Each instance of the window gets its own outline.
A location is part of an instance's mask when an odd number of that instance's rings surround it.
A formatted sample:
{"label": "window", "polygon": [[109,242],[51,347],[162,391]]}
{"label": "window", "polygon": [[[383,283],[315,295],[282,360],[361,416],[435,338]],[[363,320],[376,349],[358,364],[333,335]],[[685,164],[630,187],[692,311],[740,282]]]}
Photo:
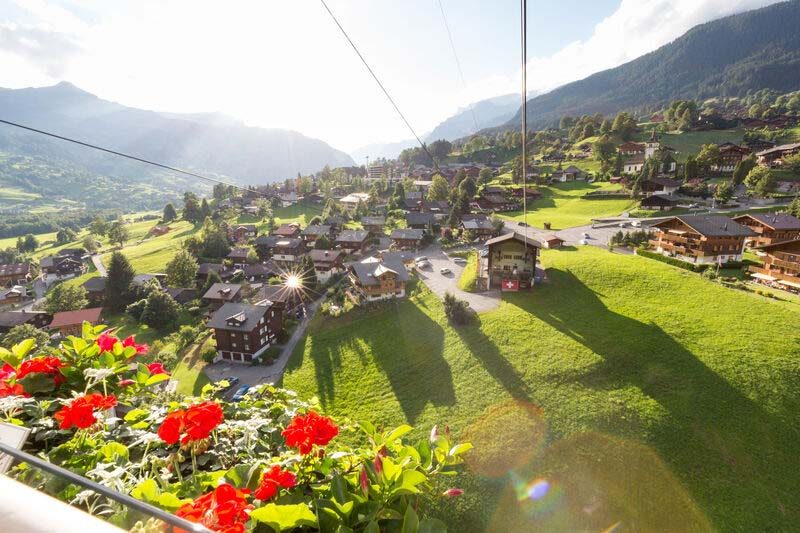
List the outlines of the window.
{"label": "window", "polygon": [[238,345],[234,342],[231,343],[232,348],[236,348],[237,346]]}

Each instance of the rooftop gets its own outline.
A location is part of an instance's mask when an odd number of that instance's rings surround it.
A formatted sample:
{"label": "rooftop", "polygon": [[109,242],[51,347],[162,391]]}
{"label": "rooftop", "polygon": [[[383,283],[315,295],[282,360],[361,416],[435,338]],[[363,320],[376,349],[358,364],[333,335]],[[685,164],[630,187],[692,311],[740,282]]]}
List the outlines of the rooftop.
{"label": "rooftop", "polygon": [[225,304],[210,317],[207,323],[207,327],[211,328],[247,332],[251,331],[258,326],[258,323],[270,307],[270,305],[258,305],[243,303],[232,303],[230,302]]}
{"label": "rooftop", "polygon": [[78,325],[86,321],[93,324],[97,323],[100,319],[102,312],[102,308],[98,307],[96,308],[92,308],[72,311],[60,312],[54,314],[53,319],[49,326],[51,328],[55,328],[63,326]]}

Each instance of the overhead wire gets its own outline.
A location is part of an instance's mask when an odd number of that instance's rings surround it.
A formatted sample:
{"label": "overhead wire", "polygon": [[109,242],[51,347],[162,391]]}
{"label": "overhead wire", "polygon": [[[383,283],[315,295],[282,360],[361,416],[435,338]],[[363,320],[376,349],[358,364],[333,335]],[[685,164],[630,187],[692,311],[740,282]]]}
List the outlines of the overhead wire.
{"label": "overhead wire", "polygon": [[[441,0],[437,0],[439,6],[443,21],[450,44],[460,78],[462,88],[466,89],[466,84],[460,60],[457,52],[444,8]],[[479,125],[474,110],[474,109],[471,105],[469,108],[475,128],[475,132],[479,131]]]}

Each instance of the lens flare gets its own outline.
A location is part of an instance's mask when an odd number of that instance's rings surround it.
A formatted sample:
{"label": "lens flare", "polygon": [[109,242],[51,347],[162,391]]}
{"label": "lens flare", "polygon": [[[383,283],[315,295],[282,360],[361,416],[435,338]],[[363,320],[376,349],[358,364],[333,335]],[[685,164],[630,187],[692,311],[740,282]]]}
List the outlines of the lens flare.
{"label": "lens flare", "polygon": [[291,274],[286,277],[285,284],[288,288],[293,289],[299,289],[303,286],[302,279],[298,276],[294,274]]}
{"label": "lens flare", "polygon": [[529,499],[534,500],[540,500],[544,498],[548,493],[550,489],[550,484],[547,480],[543,479],[536,479],[529,484],[526,489],[525,493]]}

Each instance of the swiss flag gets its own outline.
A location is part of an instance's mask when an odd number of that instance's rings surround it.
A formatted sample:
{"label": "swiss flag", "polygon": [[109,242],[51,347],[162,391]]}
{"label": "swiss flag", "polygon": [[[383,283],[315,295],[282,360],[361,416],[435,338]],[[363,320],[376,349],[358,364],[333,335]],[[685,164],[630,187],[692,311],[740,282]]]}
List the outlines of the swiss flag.
{"label": "swiss flag", "polygon": [[503,291],[519,291],[519,280],[504,279],[502,280],[501,289]]}

